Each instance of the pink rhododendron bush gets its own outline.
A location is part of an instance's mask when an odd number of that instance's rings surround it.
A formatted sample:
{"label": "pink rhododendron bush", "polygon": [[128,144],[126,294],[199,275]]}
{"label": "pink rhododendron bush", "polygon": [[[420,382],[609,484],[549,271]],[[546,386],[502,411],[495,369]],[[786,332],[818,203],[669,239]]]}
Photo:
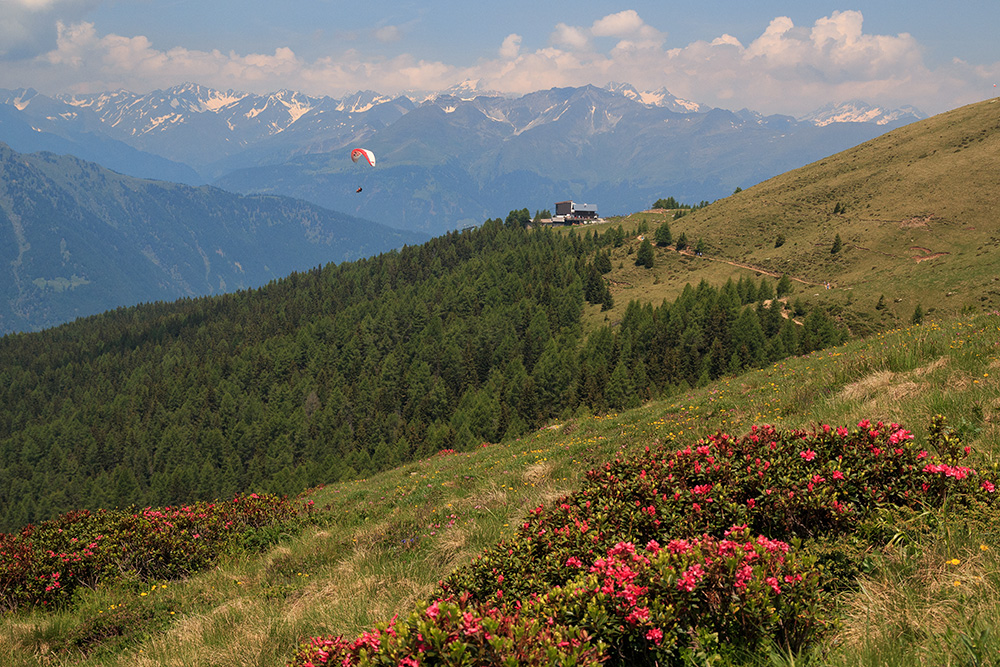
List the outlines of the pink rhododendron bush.
{"label": "pink rhododendron bush", "polygon": [[256,493],[221,502],[203,502],[177,507],[71,512],[37,526],[29,525],[16,534],[0,534],[0,609],[12,609],[25,605],[51,606],[68,599],[78,586],[95,587],[99,582],[113,580],[163,580],[187,575],[209,566],[226,548],[269,542],[268,536],[308,517],[313,504],[300,505],[281,497]]}
{"label": "pink rhododendron bush", "polygon": [[[739,439],[723,433],[686,445],[658,444],[590,471],[581,490],[529,513],[515,536],[500,542],[444,580],[434,600],[407,617],[350,642],[343,638],[317,638],[302,646],[290,665],[555,664],[703,664],[706,656],[727,654],[735,660],[772,643],[794,652],[817,640],[829,624],[831,593],[856,575],[863,552],[890,539],[884,515],[941,506],[947,496],[952,505],[994,502],[996,475],[965,465],[970,452],[937,416],[932,422],[926,449],[915,445],[911,432],[899,425],[865,420],[850,428],[822,425],[808,431],[756,426]],[[539,633],[528,650],[515,637],[528,626]]]}

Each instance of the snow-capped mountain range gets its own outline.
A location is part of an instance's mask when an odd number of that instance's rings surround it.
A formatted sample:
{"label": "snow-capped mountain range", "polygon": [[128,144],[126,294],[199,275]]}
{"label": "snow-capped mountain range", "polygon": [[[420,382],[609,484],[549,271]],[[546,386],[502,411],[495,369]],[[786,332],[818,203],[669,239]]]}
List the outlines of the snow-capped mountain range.
{"label": "snow-capped mountain range", "polygon": [[[87,95],[46,96],[29,89],[0,91],[0,140],[25,153],[40,150],[70,153],[127,174],[197,184],[210,182],[238,192],[267,192],[292,196],[390,225],[432,233],[473,223],[514,208],[551,208],[553,202],[573,197],[598,203],[608,212],[639,210],[667,194],[686,202],[709,201],[841,150],[923,116],[912,109],[885,109],[857,102],[822,109],[804,118],[715,109],[675,96],[667,90],[641,91],[626,83],[553,89],[514,97],[483,89],[472,79],[444,91],[393,96],[363,90],[339,99],[283,90],[264,95],[186,84],[141,95],[123,90]],[[375,177],[357,197],[359,171],[341,151],[359,144],[380,155]]]}
{"label": "snow-capped mountain range", "polygon": [[837,104],[830,104],[800,118],[799,120],[810,122],[818,126],[823,126],[833,123],[860,122],[868,122],[880,125],[886,125],[894,122],[925,118],[926,116],[912,106],[905,106],[893,109],[872,105],[860,100],[854,100]]}
{"label": "snow-capped mountain range", "polygon": [[[231,90],[221,91],[190,83],[141,95],[123,90],[87,95],[58,95],[50,99],[30,89],[0,91],[0,102],[30,113],[32,105],[44,106],[46,120],[70,122],[86,110],[98,117],[107,133],[136,147],[187,163],[200,162],[185,151],[183,134],[191,141],[198,135],[208,143],[189,147],[197,151],[222,141],[224,155],[235,148],[247,147],[295,127],[318,133],[319,137],[354,133],[360,138],[423,104],[438,104],[448,111],[448,100],[470,102],[478,98],[517,99],[513,96],[478,88],[479,81],[469,80],[437,93],[414,93],[393,98],[371,91],[359,91],[343,98],[315,97],[288,90],[261,95]],[[923,114],[911,107],[888,109],[853,100],[845,103],[828,105],[798,119],[819,126],[835,123],[866,122],[880,125],[924,118]],[[676,97],[665,88],[643,92],[626,83],[610,83],[603,89],[643,106],[665,109],[678,113],[704,113],[711,110],[700,103]],[[388,113],[374,122],[366,115],[378,107]],[[323,142],[319,141],[313,148],[323,150]],[[52,109],[59,103],[66,106],[62,109]]]}

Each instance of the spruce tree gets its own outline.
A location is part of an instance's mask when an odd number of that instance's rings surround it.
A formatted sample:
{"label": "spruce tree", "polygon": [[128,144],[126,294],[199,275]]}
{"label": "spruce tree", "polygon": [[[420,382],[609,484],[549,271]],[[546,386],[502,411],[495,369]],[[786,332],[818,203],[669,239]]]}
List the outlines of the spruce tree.
{"label": "spruce tree", "polygon": [[780,279],[776,287],[776,297],[781,298],[792,293],[792,284],[788,274],[783,274]]}
{"label": "spruce tree", "polygon": [[658,246],[670,246],[673,242],[673,237],[668,222],[664,220],[658,227],[655,234],[655,240]]}
{"label": "spruce tree", "polygon": [[639,266],[643,266],[648,269],[653,268],[655,261],[655,257],[652,245],[648,239],[644,239],[641,244],[637,253],[635,263]]}

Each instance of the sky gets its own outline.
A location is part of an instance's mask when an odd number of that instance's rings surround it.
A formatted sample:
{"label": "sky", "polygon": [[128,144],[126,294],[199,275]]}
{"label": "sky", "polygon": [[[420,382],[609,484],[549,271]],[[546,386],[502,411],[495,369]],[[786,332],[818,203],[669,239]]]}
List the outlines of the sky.
{"label": "sky", "polygon": [[715,107],[801,116],[826,105],[857,99],[893,108],[910,105],[929,115],[1000,95],[1000,0],[755,0],[621,0],[495,0],[489,3],[449,0],[0,0],[0,88],[32,87],[44,94],[91,93],[122,89],[142,93],[190,82],[214,88],[264,94],[284,89],[339,98],[363,89],[388,94],[437,91],[474,79],[481,89],[518,94],[557,87],[626,82],[641,90],[665,89],[679,97]]}

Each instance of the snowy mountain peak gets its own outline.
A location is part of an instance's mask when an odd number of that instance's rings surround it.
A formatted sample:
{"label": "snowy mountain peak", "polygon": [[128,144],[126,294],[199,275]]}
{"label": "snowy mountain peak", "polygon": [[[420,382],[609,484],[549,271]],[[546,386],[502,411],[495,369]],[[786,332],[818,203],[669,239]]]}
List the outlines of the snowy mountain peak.
{"label": "snowy mountain peak", "polygon": [[450,96],[465,101],[473,100],[477,97],[509,97],[509,96],[494,90],[486,89],[480,86],[481,81],[478,79],[466,79],[466,80],[452,86],[438,94],[440,96]]}
{"label": "snowy mountain peak", "polygon": [[694,113],[708,111],[705,107],[698,103],[676,97],[663,87],[653,91],[640,91],[630,84],[626,83],[612,82],[605,86],[605,90],[619,94],[629,99],[651,107],[658,107],[681,113]]}
{"label": "snowy mountain peak", "polygon": [[912,106],[905,106],[894,109],[870,104],[861,100],[853,100],[836,104],[831,103],[811,113],[799,118],[800,121],[809,122],[821,127],[832,123],[856,123],[867,122],[883,125],[901,121],[905,122],[923,119],[927,116]]}
{"label": "snowy mountain peak", "polygon": [[37,91],[32,88],[21,88],[13,90],[4,90],[0,89],[0,104],[5,104],[14,106],[17,110],[22,111],[30,104],[33,99],[39,95]]}
{"label": "snowy mountain peak", "polygon": [[370,90],[363,90],[347,96],[340,100],[336,106],[335,110],[348,113],[363,113],[380,104],[390,102],[392,98]]}

